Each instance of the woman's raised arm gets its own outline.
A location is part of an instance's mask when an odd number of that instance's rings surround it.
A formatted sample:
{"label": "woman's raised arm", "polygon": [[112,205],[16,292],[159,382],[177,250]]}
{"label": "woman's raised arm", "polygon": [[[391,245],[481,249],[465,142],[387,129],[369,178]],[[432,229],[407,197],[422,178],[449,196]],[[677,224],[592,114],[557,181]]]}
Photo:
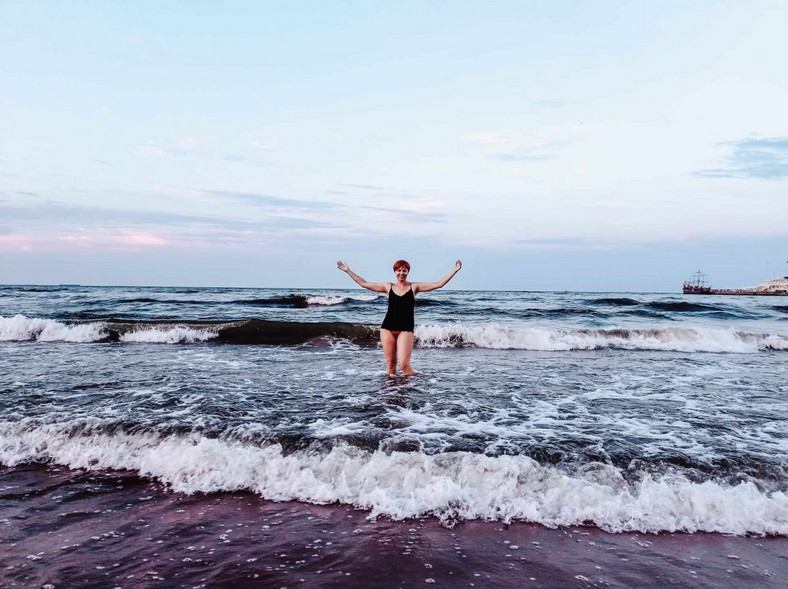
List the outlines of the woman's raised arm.
{"label": "woman's raised arm", "polygon": [[413,288],[414,294],[420,292],[427,292],[441,288],[447,284],[462,267],[462,262],[457,259],[454,269],[446,276],[442,279],[436,282],[424,283],[413,283]]}
{"label": "woman's raised arm", "polygon": [[338,261],[337,266],[339,269],[346,273],[359,285],[364,288],[375,292],[386,293],[388,292],[388,284],[384,283],[373,283],[365,280],[353,272],[346,263],[342,261]]}

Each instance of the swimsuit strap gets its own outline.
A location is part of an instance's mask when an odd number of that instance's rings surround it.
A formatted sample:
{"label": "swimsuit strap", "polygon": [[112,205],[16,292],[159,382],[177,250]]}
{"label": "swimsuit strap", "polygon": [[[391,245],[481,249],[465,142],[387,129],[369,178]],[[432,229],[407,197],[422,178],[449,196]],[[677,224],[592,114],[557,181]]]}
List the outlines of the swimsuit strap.
{"label": "swimsuit strap", "polygon": [[389,295],[393,292],[395,296],[401,297],[406,295],[407,293],[412,291],[413,289],[412,282],[409,287],[409,288],[406,292],[401,295],[399,295],[394,291],[393,290],[393,283],[390,283],[390,288]]}

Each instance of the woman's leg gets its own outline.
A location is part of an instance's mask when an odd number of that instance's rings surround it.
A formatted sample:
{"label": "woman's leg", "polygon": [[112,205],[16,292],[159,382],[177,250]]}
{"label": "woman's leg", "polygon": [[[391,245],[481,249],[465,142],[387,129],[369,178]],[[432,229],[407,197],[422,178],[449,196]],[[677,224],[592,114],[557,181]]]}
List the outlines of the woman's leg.
{"label": "woman's leg", "polygon": [[414,332],[402,331],[396,339],[396,358],[399,359],[400,367],[404,375],[413,375],[414,373],[410,363],[412,350],[414,341]]}
{"label": "woman's leg", "polygon": [[386,329],[380,329],[380,339],[383,347],[387,369],[387,374],[392,375],[396,374],[397,354],[397,339],[393,333]]}

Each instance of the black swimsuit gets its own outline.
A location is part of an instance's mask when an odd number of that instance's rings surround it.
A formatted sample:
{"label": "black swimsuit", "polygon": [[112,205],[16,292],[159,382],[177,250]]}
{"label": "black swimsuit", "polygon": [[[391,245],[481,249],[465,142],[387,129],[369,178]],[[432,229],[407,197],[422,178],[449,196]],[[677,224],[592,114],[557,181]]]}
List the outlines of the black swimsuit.
{"label": "black swimsuit", "polygon": [[397,295],[391,286],[389,293],[388,310],[381,326],[382,329],[386,329],[392,331],[401,331],[414,332],[414,319],[415,297],[412,288],[412,284],[408,291],[402,295]]}

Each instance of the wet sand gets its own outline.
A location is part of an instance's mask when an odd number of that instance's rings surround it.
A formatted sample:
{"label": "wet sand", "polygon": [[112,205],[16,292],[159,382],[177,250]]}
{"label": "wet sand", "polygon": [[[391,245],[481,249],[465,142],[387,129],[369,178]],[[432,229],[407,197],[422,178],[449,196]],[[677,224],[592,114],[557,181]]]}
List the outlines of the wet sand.
{"label": "wet sand", "polygon": [[159,484],[141,479],[130,473],[91,473],[56,467],[32,465],[0,469],[0,587],[154,588],[291,587],[403,588],[424,586],[467,587],[707,587],[712,588],[783,587],[788,573],[788,537],[739,537],[716,534],[610,534],[593,527],[550,529],[528,523],[464,522],[447,529],[432,518],[405,521],[367,520],[367,512],[340,505],[317,506],[300,503],[274,503],[247,492],[188,496],[171,492]]}

